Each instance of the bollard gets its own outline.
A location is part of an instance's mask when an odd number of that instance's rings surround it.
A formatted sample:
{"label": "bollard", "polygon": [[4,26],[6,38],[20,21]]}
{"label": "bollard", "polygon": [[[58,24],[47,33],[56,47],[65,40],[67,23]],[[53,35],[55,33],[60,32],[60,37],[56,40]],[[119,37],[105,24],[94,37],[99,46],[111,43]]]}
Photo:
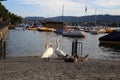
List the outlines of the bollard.
{"label": "bollard", "polygon": [[[78,55],[78,53],[80,54],[81,53],[81,57],[82,55],[82,49],[83,47],[81,46],[83,46],[82,42],[78,42],[77,40],[73,40],[72,45],[72,56]],[[81,52],[79,52],[77,51],[81,51]]]}
{"label": "bollard", "polygon": [[78,44],[77,40],[73,40],[72,45],[72,56],[77,55],[77,42]]}

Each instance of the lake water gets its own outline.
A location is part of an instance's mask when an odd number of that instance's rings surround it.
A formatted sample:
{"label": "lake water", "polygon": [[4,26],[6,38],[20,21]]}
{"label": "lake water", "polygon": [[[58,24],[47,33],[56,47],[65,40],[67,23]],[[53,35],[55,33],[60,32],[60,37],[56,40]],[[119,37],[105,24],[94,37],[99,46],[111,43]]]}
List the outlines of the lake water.
{"label": "lake water", "polygon": [[[63,35],[58,35],[53,32],[45,32],[33,31],[17,29],[18,30],[10,30],[8,34],[6,48],[7,48],[6,53],[7,53],[6,56],[40,56],[45,50],[45,43],[51,41],[53,44],[54,49],[56,47],[56,43],[55,42],[57,38],[60,38],[60,49],[64,51],[66,53],[71,54],[72,46],[72,42],[74,38],[66,37],[61,36]],[[82,50],[83,55],[89,54],[89,58],[94,59],[120,59],[120,46],[103,45],[100,45],[99,42],[98,38],[104,35],[106,34],[104,34],[92,35],[88,33],[85,33],[86,37],[87,38],[83,39],[79,38],[79,42],[82,42],[83,44],[83,52]]]}

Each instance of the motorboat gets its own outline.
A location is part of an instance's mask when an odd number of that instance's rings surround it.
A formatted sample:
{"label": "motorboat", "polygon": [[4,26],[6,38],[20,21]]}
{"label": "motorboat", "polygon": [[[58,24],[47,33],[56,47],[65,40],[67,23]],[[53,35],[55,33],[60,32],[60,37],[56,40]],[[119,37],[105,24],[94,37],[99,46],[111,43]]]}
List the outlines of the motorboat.
{"label": "motorboat", "polygon": [[99,38],[100,43],[104,43],[113,44],[120,44],[120,31],[115,31],[113,32]]}
{"label": "motorboat", "polygon": [[62,28],[58,29],[56,29],[55,32],[57,34],[63,34],[64,29]]}

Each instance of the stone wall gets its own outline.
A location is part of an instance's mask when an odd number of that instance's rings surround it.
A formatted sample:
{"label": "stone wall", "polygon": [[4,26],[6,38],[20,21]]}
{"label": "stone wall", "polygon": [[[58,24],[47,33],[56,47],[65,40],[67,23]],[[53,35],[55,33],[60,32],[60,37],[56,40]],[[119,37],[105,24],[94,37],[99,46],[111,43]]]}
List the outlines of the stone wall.
{"label": "stone wall", "polygon": [[10,26],[8,26],[0,28],[0,60],[3,59],[5,59],[6,51],[6,40],[9,29],[7,28]]}

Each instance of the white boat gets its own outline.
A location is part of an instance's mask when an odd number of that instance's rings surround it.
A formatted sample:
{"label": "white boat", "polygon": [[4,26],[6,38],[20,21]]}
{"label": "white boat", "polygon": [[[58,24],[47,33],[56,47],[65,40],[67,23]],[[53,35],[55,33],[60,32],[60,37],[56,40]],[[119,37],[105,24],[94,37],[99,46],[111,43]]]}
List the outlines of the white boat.
{"label": "white boat", "polygon": [[92,30],[91,29],[90,34],[98,34],[97,30]]}

